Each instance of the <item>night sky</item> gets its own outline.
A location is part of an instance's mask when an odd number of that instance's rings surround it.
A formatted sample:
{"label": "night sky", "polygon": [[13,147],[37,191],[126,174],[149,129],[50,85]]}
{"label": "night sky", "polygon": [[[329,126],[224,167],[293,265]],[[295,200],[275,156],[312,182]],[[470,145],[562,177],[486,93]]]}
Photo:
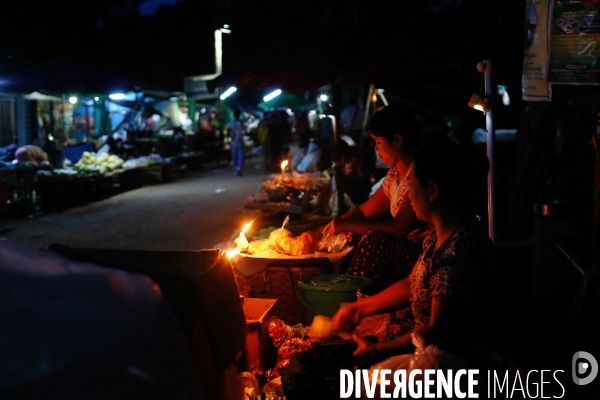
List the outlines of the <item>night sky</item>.
{"label": "night sky", "polygon": [[[432,73],[411,77],[413,83],[457,93],[461,98],[481,87],[475,64],[484,59],[494,59],[498,82],[509,85],[510,90],[519,90],[523,54],[524,0],[426,0],[414,2],[348,0],[343,2],[331,0],[123,0],[42,2],[23,0],[9,3],[0,16],[0,75],[61,54],[66,54],[103,69],[117,77],[130,79],[167,90],[182,91],[184,77],[214,73],[214,30],[228,23],[233,33],[223,36],[223,61],[225,73],[234,71],[245,62],[275,49],[290,64],[319,66],[323,61],[316,49],[334,49],[341,58],[348,56],[361,61],[382,59],[417,64],[419,56],[402,50],[409,44],[453,66]],[[354,33],[353,43],[345,39]],[[431,57],[424,61],[431,64]]]}

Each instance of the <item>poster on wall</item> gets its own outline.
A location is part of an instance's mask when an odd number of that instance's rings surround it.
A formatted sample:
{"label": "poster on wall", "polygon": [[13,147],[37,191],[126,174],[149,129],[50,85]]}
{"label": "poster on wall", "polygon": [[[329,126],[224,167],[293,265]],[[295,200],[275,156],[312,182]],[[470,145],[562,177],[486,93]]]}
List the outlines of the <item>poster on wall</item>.
{"label": "poster on wall", "polygon": [[548,83],[565,84],[579,84],[596,85],[600,84],[600,0],[572,0],[564,1],[554,0],[553,13],[550,32],[550,49]]}
{"label": "poster on wall", "polygon": [[526,0],[526,18],[525,47],[522,77],[522,96],[524,100],[533,101],[551,101],[551,85],[547,83],[549,45],[548,28],[550,21],[551,0]]}

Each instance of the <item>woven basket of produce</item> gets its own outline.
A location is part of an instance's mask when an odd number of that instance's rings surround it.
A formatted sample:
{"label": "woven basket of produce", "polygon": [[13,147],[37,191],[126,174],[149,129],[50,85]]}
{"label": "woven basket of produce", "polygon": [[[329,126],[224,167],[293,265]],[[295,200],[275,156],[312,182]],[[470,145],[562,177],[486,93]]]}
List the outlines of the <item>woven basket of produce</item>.
{"label": "woven basket of produce", "polygon": [[291,325],[301,323],[304,316],[304,308],[296,296],[295,287],[302,278],[314,275],[333,274],[346,255],[352,250],[352,246],[345,246],[345,242],[324,241],[316,242],[308,234],[304,233],[297,237],[292,237],[292,233],[283,227],[272,231],[267,239],[250,242],[247,252],[236,256],[232,259],[237,274],[242,275],[248,283],[250,297],[279,299],[279,318]]}
{"label": "woven basket of produce", "polygon": [[[332,273],[334,268],[332,263],[326,258],[309,258],[297,260],[272,259],[269,263],[263,270],[245,277],[250,288],[250,297],[262,298],[279,299],[277,316],[288,324],[293,325],[301,323],[304,317],[304,307],[297,298],[295,292],[295,285],[303,278],[308,276]],[[265,259],[254,259],[260,264]]]}

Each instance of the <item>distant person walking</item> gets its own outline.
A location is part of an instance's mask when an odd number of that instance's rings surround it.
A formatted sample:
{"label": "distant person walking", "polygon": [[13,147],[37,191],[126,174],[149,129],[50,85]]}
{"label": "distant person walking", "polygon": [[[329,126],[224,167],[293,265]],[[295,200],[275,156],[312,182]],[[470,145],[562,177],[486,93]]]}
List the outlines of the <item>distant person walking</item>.
{"label": "distant person walking", "polygon": [[233,165],[234,173],[239,176],[243,175],[244,160],[245,156],[244,151],[244,139],[245,129],[241,119],[241,111],[237,108],[234,112],[234,119],[226,125],[227,133],[231,138],[231,143],[230,145]]}

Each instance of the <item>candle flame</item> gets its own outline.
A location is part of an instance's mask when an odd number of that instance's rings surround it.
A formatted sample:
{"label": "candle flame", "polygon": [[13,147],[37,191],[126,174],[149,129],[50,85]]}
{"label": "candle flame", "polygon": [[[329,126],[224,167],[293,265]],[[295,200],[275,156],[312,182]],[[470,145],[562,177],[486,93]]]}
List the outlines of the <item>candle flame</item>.
{"label": "candle flame", "polygon": [[239,248],[235,248],[235,249],[226,252],[226,253],[229,259],[233,258],[236,255],[240,253],[240,249]]}
{"label": "candle flame", "polygon": [[284,160],[284,162],[283,160],[281,164],[281,168],[283,171],[288,164],[288,160]]}
{"label": "candle flame", "polygon": [[254,221],[251,221],[243,227],[241,231],[241,234],[245,234],[246,230],[247,231]]}

